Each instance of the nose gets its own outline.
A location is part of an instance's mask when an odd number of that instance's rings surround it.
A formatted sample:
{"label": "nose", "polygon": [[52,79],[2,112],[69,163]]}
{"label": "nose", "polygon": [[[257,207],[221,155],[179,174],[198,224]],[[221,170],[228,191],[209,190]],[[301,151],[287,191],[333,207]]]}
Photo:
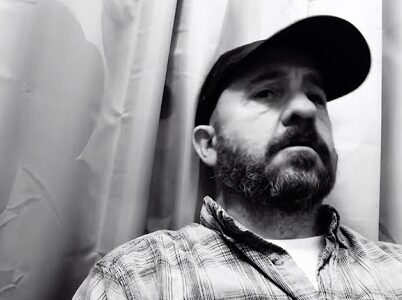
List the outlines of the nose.
{"label": "nose", "polygon": [[307,120],[315,120],[317,111],[316,105],[303,93],[299,93],[292,96],[286,104],[286,106],[282,114],[282,125],[287,126],[295,125],[300,122],[303,122]]}

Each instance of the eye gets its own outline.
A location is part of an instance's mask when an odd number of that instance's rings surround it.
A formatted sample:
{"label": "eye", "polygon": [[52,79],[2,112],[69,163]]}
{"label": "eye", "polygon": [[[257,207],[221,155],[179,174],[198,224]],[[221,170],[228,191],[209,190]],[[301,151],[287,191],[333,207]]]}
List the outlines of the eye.
{"label": "eye", "polygon": [[311,101],[316,104],[322,105],[326,105],[326,98],[324,94],[313,92],[308,92],[310,93],[306,93],[307,98]]}
{"label": "eye", "polygon": [[264,89],[258,92],[253,95],[253,98],[270,98],[274,96],[275,96],[275,92],[271,89]]}

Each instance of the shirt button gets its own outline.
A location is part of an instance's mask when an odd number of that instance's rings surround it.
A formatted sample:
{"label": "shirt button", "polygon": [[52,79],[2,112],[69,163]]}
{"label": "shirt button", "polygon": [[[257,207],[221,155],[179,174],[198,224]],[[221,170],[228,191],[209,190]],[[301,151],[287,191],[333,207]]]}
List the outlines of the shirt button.
{"label": "shirt button", "polygon": [[282,265],[283,263],[283,259],[278,256],[272,256],[271,259],[272,263],[277,266]]}

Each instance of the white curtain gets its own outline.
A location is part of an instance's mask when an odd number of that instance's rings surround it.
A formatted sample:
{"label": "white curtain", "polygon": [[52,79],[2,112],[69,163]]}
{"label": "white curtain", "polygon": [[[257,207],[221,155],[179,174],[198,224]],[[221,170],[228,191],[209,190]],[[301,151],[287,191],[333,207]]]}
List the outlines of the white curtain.
{"label": "white curtain", "polygon": [[402,243],[402,137],[402,90],[401,86],[402,72],[402,1],[392,0],[383,0],[383,56],[382,83],[383,87],[382,94],[382,111],[383,109],[381,160],[381,207],[380,212],[381,217],[380,228],[385,238]]}
{"label": "white curtain", "polygon": [[[336,188],[327,201],[339,209],[344,223],[373,239],[378,239],[380,220],[385,238],[402,242],[398,196],[398,143],[392,143],[396,137],[402,140],[396,129],[381,142],[381,108],[387,100],[387,129],[394,128],[391,119],[397,121],[397,110],[393,110],[398,93],[397,74],[402,75],[400,60],[395,49],[400,49],[402,31],[390,20],[399,20],[394,9],[402,7],[384,0],[384,10],[390,18],[382,22],[382,0],[376,0],[180,0],[26,0],[22,1],[0,0],[0,289],[0,299],[68,299],[86,275],[89,269],[98,258],[119,244],[145,233],[164,228],[176,229],[197,219],[202,197],[208,188],[207,178],[199,177],[199,164],[191,144],[191,134],[198,90],[210,66],[220,53],[239,45],[266,37],[292,22],[310,15],[327,14],[343,17],[357,26],[367,39],[372,53],[372,69],[366,81],[357,91],[329,104],[340,161]],[[391,71],[382,77],[382,41],[394,51],[388,57]],[[393,79],[393,93],[381,95],[381,80]],[[380,158],[385,148],[395,154]],[[381,181],[381,221],[380,216],[380,177]]]}
{"label": "white curtain", "polygon": [[95,260],[115,246],[143,233],[158,123],[177,1],[129,1],[115,0],[93,1],[56,1],[52,0],[14,1],[1,0],[0,5],[0,27],[1,123],[1,167],[0,264],[0,299],[56,299],[71,298],[71,294]]}

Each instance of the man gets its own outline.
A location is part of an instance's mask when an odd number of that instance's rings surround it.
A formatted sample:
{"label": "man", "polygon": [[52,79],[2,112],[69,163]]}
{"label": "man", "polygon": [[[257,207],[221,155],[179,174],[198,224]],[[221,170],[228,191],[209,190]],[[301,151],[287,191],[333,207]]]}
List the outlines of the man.
{"label": "man", "polygon": [[396,245],[372,242],[347,227],[340,225],[339,216],[334,208],[321,204],[335,183],[337,160],[326,103],[355,90],[365,79],[370,69],[370,53],[365,39],[353,25],[342,19],[329,16],[316,16],[299,21],[267,39],[236,48],[221,56],[210,71],[201,89],[193,134],[194,147],[202,162],[213,169],[216,186],[215,200],[206,196],[201,214],[201,225],[193,224],[176,231],[160,231],[136,239],[117,248],[98,262],[75,295],[76,299],[402,299],[402,248]]}

